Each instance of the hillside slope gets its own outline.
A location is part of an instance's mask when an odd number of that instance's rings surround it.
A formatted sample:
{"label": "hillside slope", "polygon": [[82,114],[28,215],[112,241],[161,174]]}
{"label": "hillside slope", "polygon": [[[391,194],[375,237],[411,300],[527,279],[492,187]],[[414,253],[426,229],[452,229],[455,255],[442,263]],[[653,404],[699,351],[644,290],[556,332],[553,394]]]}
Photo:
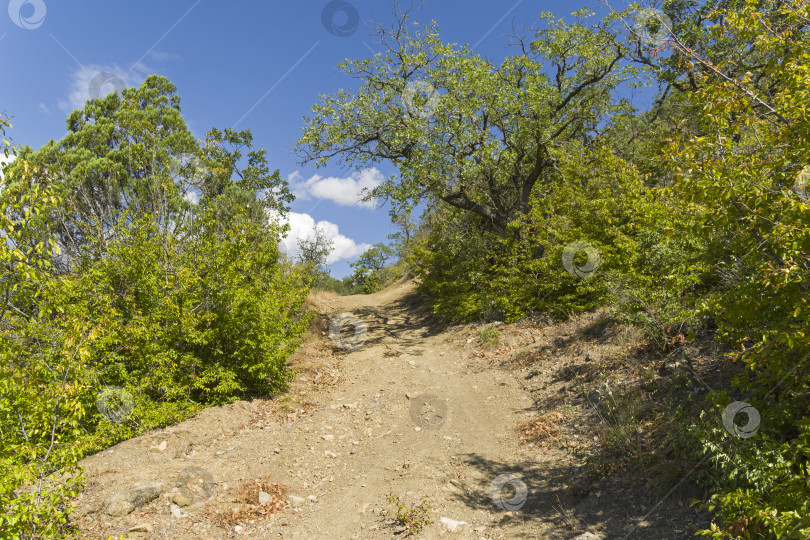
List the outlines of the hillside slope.
{"label": "hillside slope", "polygon": [[[82,537],[133,536],[180,539],[250,536],[256,538],[392,538],[404,529],[391,520],[390,493],[409,506],[426,499],[431,520],[418,538],[683,538],[697,516],[685,503],[657,502],[649,492],[618,485],[590,485],[571,495],[583,468],[571,449],[596,442],[588,420],[569,399],[572,385],[558,375],[572,357],[541,353],[563,342],[590,319],[546,327],[532,322],[500,326],[499,348],[484,349],[479,336],[482,326],[441,327],[416,303],[411,282],[400,282],[378,294],[321,298],[319,308],[329,316],[348,312],[368,325],[365,338],[354,351],[335,346],[322,319],[321,339],[302,348],[291,362],[300,372],[288,395],[207,409],[185,422],[132,439],[82,461],[89,482],[73,516]],[[548,445],[521,441],[515,426],[536,418],[550,418]],[[608,353],[609,345],[595,340],[588,349],[589,358]],[[273,495],[273,482],[288,486],[287,503]],[[258,487],[263,484],[263,506],[254,505]]]}

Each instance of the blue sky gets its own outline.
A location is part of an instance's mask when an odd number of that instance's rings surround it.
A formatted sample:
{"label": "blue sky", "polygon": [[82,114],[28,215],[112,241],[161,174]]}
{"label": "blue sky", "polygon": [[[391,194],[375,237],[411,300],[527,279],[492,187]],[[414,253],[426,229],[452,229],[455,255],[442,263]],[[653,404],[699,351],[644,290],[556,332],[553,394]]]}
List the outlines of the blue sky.
{"label": "blue sky", "polygon": [[[201,139],[210,127],[251,129],[256,146],[267,148],[270,166],[289,179],[299,197],[292,205],[290,246],[318,222],[335,242],[336,249],[331,258],[333,275],[341,277],[350,273],[349,264],[370,244],[384,241],[391,230],[387,208],[357,204],[356,189],[372,185],[394,170],[384,167],[357,173],[331,164],[324,168],[300,167],[292,150],[302,125],[302,118],[321,95],[352,87],[352,80],[336,72],[338,63],[346,58],[366,58],[377,50],[370,22],[389,23],[392,3],[386,0],[354,0],[336,3],[325,0],[286,1],[142,0],[138,2],[27,0],[2,0],[8,4],[8,14],[0,12],[0,110],[12,116],[13,129],[9,132],[15,143],[36,147],[66,134],[65,119],[72,109],[81,107],[94,80],[104,82],[107,72],[129,86],[138,85],[150,72],[168,77],[178,88],[184,117],[193,134]],[[509,0],[502,2],[475,0],[427,0],[415,16],[419,21],[437,20],[443,41],[476,45],[476,51],[494,60],[513,53],[505,39],[514,25],[521,28],[536,22],[542,10],[565,16],[582,6],[603,11],[596,0],[573,4],[565,1]],[[109,81],[99,88],[103,95],[115,86]]]}

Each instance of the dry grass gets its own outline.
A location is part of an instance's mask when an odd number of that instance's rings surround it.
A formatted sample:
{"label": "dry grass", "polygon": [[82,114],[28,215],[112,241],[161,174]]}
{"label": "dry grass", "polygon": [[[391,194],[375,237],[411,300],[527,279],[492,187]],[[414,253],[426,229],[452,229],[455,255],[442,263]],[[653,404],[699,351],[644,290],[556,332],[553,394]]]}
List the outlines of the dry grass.
{"label": "dry grass", "polygon": [[289,358],[287,364],[289,368],[294,370],[298,374],[297,381],[319,382],[322,377],[317,375],[331,370],[336,362],[330,340],[326,336],[328,329],[328,318],[321,314],[313,318],[303,336],[301,345]]}
{"label": "dry grass", "polygon": [[[229,528],[239,523],[245,523],[249,521],[265,519],[270,515],[282,512],[289,506],[286,496],[289,491],[288,487],[282,484],[275,483],[260,479],[256,481],[244,484],[237,492],[234,502],[243,503],[239,508],[235,508],[230,511],[220,511],[213,514],[212,519],[219,527]],[[272,497],[264,504],[259,503],[260,490]]]}
{"label": "dry grass", "polygon": [[523,423],[518,424],[517,429],[519,438],[525,442],[531,442],[542,446],[547,445],[557,438],[559,431],[559,423],[564,419],[564,415],[558,412],[551,412]]}
{"label": "dry grass", "polygon": [[270,482],[266,480],[257,480],[257,481],[246,483],[240,488],[236,496],[237,501],[247,504],[259,505],[259,492],[262,491],[273,497],[273,501],[265,504],[277,503],[280,500],[286,502],[282,507],[287,505],[285,498],[290,489],[287,486],[282,484]]}
{"label": "dry grass", "polygon": [[510,358],[510,362],[514,368],[522,368],[530,366],[537,365],[551,357],[553,350],[549,345],[543,344],[539,345],[530,345],[519,350]]}

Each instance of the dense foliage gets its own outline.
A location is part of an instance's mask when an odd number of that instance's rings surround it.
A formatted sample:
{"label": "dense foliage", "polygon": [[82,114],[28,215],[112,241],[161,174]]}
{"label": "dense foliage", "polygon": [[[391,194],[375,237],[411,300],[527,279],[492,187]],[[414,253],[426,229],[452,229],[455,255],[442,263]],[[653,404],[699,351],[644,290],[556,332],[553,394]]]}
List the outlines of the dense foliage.
{"label": "dense foliage", "polygon": [[[732,345],[746,368],[735,381],[735,387],[758,410],[761,417],[758,436],[742,443],[717,436],[705,436],[705,445],[718,469],[716,476],[720,488],[709,503],[737,533],[749,536],[760,533],[782,538],[806,538],[810,533],[810,409],[808,402],[810,379],[810,311],[806,302],[810,272],[810,210],[802,176],[810,159],[810,125],[808,118],[809,43],[807,37],[810,7],[803,2],[763,5],[742,2],[734,12],[710,11],[709,18],[716,24],[705,29],[705,40],[754,54],[756,64],[744,72],[739,68],[740,54],[729,54],[713,63],[713,71],[702,77],[692,99],[701,105],[702,133],[687,140],[673,140],[666,154],[676,176],[675,192],[706,210],[702,219],[691,220],[689,233],[706,239],[707,249],[703,255],[720,279],[700,300],[700,310],[716,317],[719,338]],[[715,527],[711,535],[720,539],[726,533]],[[717,396],[719,404],[726,405],[731,397]],[[695,56],[693,65],[706,61]]]}
{"label": "dense foliage", "polygon": [[6,168],[0,195],[2,286],[0,365],[0,529],[3,537],[55,537],[68,531],[69,500],[80,490],[83,477],[76,465],[80,457],[148,429],[177,421],[203,406],[224,403],[252,395],[269,395],[284,389],[292,377],[284,362],[299,344],[310,317],[301,310],[312,278],[280,257],[277,244],[284,229],[267,220],[267,215],[284,212],[291,197],[278,172],[270,173],[262,150],[253,150],[250,132],[211,130],[202,144],[195,141],[184,125],[174,87],[168,80],[151,75],[142,86],[88,102],[83,111],[73,111],[68,120],[69,135],[36,151],[24,147]]}
{"label": "dense foliage", "polygon": [[373,293],[382,289],[398,276],[397,268],[389,264],[390,261],[394,254],[394,249],[390,246],[380,243],[371,247],[356,261],[350,264],[354,271],[350,277],[353,283],[357,284],[366,293]]}
{"label": "dense foliage", "polygon": [[[532,40],[515,35],[518,53],[495,64],[461,45],[441,43],[435,26],[421,27],[402,12],[391,29],[378,30],[384,51],[369,59],[345,62],[340,69],[360,82],[358,90],[324,97],[307,119],[298,146],[303,161],[323,163],[334,157],[359,167],[387,159],[399,170],[372,195],[392,201],[395,221],[419,207],[425,211],[405,257],[419,279],[419,288],[438,316],[447,320],[518,319],[537,312],[563,317],[600,306],[612,306],[614,315],[642,328],[650,346],[663,350],[708,331],[733,351],[728,360],[743,361],[732,384],[710,396],[704,417],[686,418],[694,462],[712,495],[704,505],[718,515],[718,523],[701,533],[719,538],[805,538],[810,536],[810,393],[807,288],[810,254],[808,82],[810,11],[806,1],[712,0],[705,2],[664,2],[663,11],[634,7],[589,24],[587,11],[575,13],[570,24],[545,14]],[[725,430],[720,417],[729,403],[745,399],[762,415],[756,436],[742,439]],[[657,84],[659,90],[651,106],[638,111],[622,98],[629,86]]]}
{"label": "dense foliage", "polygon": [[[466,46],[441,42],[436,25],[421,27],[405,13],[379,32],[383,52],[339,66],[359,83],[356,89],[323,97],[306,119],[298,147],[303,161],[324,165],[332,158],[360,167],[388,160],[398,171],[368,195],[391,202],[397,248],[377,243],[352,264],[355,273],[341,281],[329,277],[325,262],[331,247],[322,234],[303,241],[296,265],[279,254],[278,242],[285,229],[267,216],[283,216],[293,196],[277,172],[271,172],[248,132],[211,130],[200,143],[185,128],[174,86],[162,77],[150,76],[141,87],[91,101],[68,117],[68,135],[37,150],[2,144],[18,156],[5,170],[0,197],[0,438],[0,530],[12,536],[53,537],[67,530],[70,501],[83,486],[79,457],[149,428],[176,421],[202,406],[282,390],[291,378],[284,361],[298,344],[309,318],[300,310],[310,285],[346,294],[378,291],[409,268],[436,315],[444,320],[517,320],[540,312],[560,318],[608,305],[614,317],[640,327],[651,349],[666,350],[707,333],[725,345],[737,377],[707,399],[702,416],[681,415],[680,451],[711,496],[699,503],[715,513],[715,523],[701,534],[717,538],[810,538],[810,311],[807,296],[810,273],[810,7],[805,0],[666,1],[660,11],[632,7],[597,21],[584,9],[567,22],[544,13],[532,37],[515,36],[516,52],[499,62],[485,59]],[[744,400],[760,414],[755,433],[743,439],[720,420],[727,405]],[[639,85],[656,95],[649,106],[637,110],[626,96]]]}

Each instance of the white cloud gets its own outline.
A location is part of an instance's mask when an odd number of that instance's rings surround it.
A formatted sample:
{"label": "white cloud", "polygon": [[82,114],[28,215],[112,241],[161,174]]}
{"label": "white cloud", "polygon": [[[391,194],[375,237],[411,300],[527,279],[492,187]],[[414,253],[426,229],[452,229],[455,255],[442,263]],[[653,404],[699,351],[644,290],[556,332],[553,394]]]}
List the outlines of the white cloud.
{"label": "white cloud", "polygon": [[305,181],[297,170],[288,176],[295,198],[306,200],[314,198],[330,200],[342,206],[357,206],[369,208],[376,208],[377,200],[363,201],[364,191],[373,189],[381,184],[385,179],[383,174],[375,167],[352,173],[349,177],[322,177],[316,174]]}
{"label": "white cloud", "polygon": [[13,154],[9,154],[8,158],[5,155],[1,150],[0,152],[0,178],[4,177],[2,170],[2,168],[3,164],[13,162],[16,158],[17,157]]}
{"label": "white cloud", "polygon": [[44,114],[50,115],[52,114],[50,108],[44,103],[40,102],[38,105],[40,111]]}
{"label": "white cloud", "polygon": [[290,227],[286,238],[282,240],[283,247],[291,257],[295,257],[299,252],[298,239],[309,239],[314,236],[316,227],[322,230],[326,238],[333,241],[333,250],[328,256],[326,262],[328,264],[360,255],[370,248],[372,244],[364,243],[360,244],[340,233],[338,225],[324,220],[317,222],[309,214],[289,212],[287,221]]}
{"label": "white cloud", "polygon": [[[132,70],[125,70],[117,65],[109,66],[88,65],[80,68],[72,74],[72,80],[67,98],[58,100],[58,107],[65,112],[71,112],[76,109],[81,109],[87,100],[93,97],[102,97],[114,91],[139,85],[145,78],[142,73]],[[138,71],[148,72],[144,65],[138,65]]]}

